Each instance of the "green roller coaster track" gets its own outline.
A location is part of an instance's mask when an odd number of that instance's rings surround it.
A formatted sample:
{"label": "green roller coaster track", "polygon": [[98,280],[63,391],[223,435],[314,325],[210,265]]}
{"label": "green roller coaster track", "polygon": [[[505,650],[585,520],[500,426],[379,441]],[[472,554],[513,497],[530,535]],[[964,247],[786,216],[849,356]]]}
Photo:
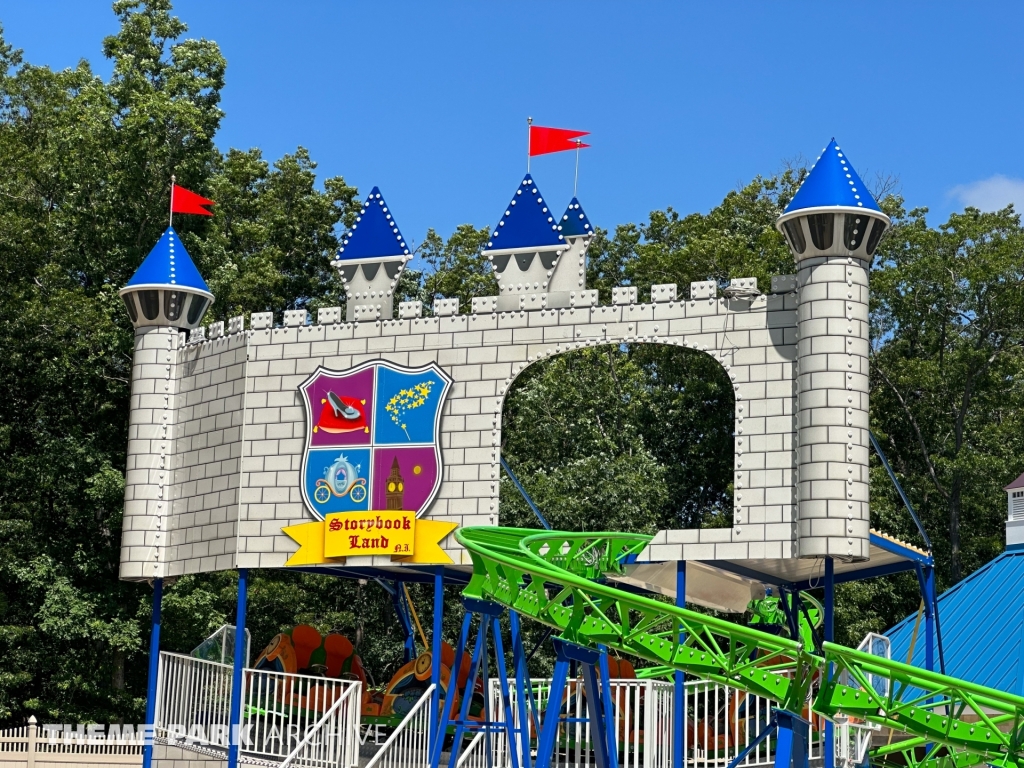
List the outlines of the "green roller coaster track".
{"label": "green roller coaster track", "polygon": [[[841,713],[914,737],[872,752],[873,764],[916,765],[925,768],[962,768],[981,763],[1024,768],[1024,698],[826,642],[819,656],[801,643],[623,591],[603,582],[606,574],[622,573],[624,560],[645,548],[651,537],[619,533],[570,533],[494,527],[467,527],[456,532],[456,538],[471,554],[474,574],[464,592],[465,596],[495,602],[553,628],[566,641],[588,647],[599,645],[778,702],[783,709],[801,713],[813,679],[822,680],[810,708],[831,720]],[[888,694],[880,695],[870,683],[879,678],[889,681]],[[829,680],[824,673],[831,663],[833,672]]]}

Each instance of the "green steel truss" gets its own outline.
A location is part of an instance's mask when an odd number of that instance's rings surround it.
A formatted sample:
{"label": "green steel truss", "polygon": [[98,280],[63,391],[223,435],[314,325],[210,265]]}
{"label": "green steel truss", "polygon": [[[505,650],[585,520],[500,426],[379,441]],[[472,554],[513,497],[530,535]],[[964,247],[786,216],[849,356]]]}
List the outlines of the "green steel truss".
{"label": "green steel truss", "polygon": [[[471,554],[474,574],[464,592],[469,597],[496,602],[555,629],[565,641],[591,647],[599,645],[776,701],[785,710],[801,713],[812,681],[824,679],[828,663],[834,665],[832,679],[822,683],[812,705],[813,711],[832,719],[839,713],[905,732],[915,738],[876,750],[871,762],[938,768],[967,768],[980,762],[1024,768],[1024,698],[829,643],[823,645],[824,657],[809,652],[799,643],[602,584],[604,574],[622,572],[622,561],[645,548],[651,537],[618,533],[581,534],[492,527],[469,527],[456,531],[456,537]],[[873,685],[888,680],[888,693],[881,696]]]}

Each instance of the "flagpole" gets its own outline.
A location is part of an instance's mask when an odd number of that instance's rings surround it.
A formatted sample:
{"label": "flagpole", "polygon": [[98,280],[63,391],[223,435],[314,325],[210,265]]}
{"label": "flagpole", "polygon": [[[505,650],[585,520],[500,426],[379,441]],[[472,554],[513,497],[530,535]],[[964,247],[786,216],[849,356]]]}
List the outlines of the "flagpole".
{"label": "flagpole", "polygon": [[532,116],[527,118],[528,125],[528,143],[527,166],[527,173],[530,174],[531,141],[531,134],[530,127],[532,124]]}
{"label": "flagpole", "polygon": [[574,198],[577,194],[578,179],[579,159],[581,145],[581,140],[576,138],[576,161],[574,183]]}
{"label": "flagpole", "polygon": [[174,190],[176,178],[173,174],[171,178],[172,182],[170,194],[170,204],[169,223],[169,227],[173,227],[173,204]]}

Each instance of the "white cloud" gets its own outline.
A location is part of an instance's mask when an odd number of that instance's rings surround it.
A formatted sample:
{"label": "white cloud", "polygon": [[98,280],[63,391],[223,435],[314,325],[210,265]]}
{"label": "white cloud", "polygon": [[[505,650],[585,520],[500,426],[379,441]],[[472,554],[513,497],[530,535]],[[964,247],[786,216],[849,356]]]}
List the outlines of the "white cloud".
{"label": "white cloud", "polygon": [[1024,210],[1024,179],[1011,178],[997,173],[989,178],[953,187],[948,193],[949,197],[957,199],[962,205],[975,207],[983,211],[995,211],[1003,208],[1010,203],[1014,203],[1017,210]]}

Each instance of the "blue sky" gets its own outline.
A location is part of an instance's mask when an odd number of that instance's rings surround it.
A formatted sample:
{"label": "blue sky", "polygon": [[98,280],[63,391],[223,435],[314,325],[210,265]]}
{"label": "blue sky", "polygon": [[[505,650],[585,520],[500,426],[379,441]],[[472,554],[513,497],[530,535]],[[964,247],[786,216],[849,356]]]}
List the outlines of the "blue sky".
{"label": "blue sky", "polygon": [[[323,176],[341,174],[364,193],[379,184],[403,231],[415,244],[431,226],[446,234],[462,222],[493,226],[525,171],[526,116],[538,124],[592,131],[581,157],[579,197],[592,222],[603,227],[644,220],[650,210],[672,206],[683,213],[709,210],[730,190],[759,174],[771,174],[788,160],[813,159],[834,135],[869,185],[877,173],[896,174],[909,204],[930,207],[932,224],[967,203],[991,209],[1024,197],[1024,158],[1004,149],[1024,123],[1019,32],[1024,22],[1024,4],[1007,2],[711,3],[649,2],[293,2],[178,0],[174,10],[190,27],[189,35],[218,41],[229,63],[223,105],[227,115],[217,141],[222,149],[260,147],[270,160],[301,145],[308,147]],[[100,73],[110,72],[101,55],[101,38],[117,29],[106,0],[34,0],[0,6],[7,41],[25,50],[27,60],[61,69],[87,57]],[[533,175],[555,208],[572,196],[573,156],[568,153],[534,158]]]}

